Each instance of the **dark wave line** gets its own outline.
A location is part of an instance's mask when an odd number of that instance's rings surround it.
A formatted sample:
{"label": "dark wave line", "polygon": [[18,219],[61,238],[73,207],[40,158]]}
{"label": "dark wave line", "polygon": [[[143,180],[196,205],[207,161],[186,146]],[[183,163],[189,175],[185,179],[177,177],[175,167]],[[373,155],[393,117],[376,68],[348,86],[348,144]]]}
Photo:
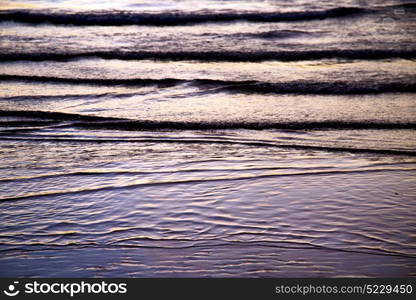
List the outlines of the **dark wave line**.
{"label": "dark wave line", "polygon": [[416,85],[412,83],[397,82],[383,83],[362,82],[358,83],[346,82],[320,82],[292,81],[294,82],[270,83],[265,82],[247,83],[234,83],[221,88],[224,90],[232,92],[263,94],[310,94],[333,95],[373,94],[388,93],[412,93],[416,92]]}
{"label": "dark wave line", "polygon": [[333,130],[356,129],[416,129],[416,123],[412,122],[395,123],[366,121],[344,121],[338,120],[299,122],[201,122],[175,121],[135,120],[74,114],[58,112],[36,111],[30,111],[0,110],[0,117],[20,117],[35,118],[62,121],[75,121],[74,123],[66,124],[61,126],[68,127],[76,127],[88,129],[111,129],[132,131],[169,129],[182,130],[209,130],[232,129],[241,129],[260,130],[271,129],[294,130],[318,130],[329,129]]}
{"label": "dark wave line", "polygon": [[337,130],[352,129],[416,129],[416,123],[399,123],[367,122],[363,121],[359,122],[343,121],[322,121],[277,123],[269,122],[194,122],[158,121],[142,120],[138,121],[133,120],[129,121],[99,122],[77,122],[72,126],[89,129],[113,129],[133,131],[140,130],[156,130],[165,129],[188,130],[209,130],[232,129],[240,129],[261,130],[270,129],[293,130],[306,130],[329,129],[337,129]]}
{"label": "dark wave line", "polygon": [[[225,172],[256,171],[291,170],[311,170],[311,168],[298,168],[268,167],[249,167],[247,168],[231,168],[211,169],[207,168],[189,169],[178,170],[156,171],[111,171],[113,170],[105,171],[79,171],[63,173],[58,173],[37,175],[31,176],[11,178],[0,178],[0,182],[20,182],[24,181],[48,179],[63,177],[97,176],[108,175],[115,176],[132,175],[141,175],[164,174],[172,174],[172,172],[181,173],[213,172]],[[314,168],[314,170],[319,169],[330,169],[330,166],[325,168]]]}
{"label": "dark wave line", "polygon": [[[122,248],[131,249],[151,249],[180,250],[197,248],[210,249],[236,247],[264,247],[278,249],[308,250],[313,249],[318,249],[326,251],[346,253],[356,253],[360,254],[410,258],[416,258],[415,254],[406,253],[396,250],[382,249],[366,247],[355,249],[347,249],[337,248],[306,242],[282,241],[237,241],[233,240],[231,241],[219,239],[211,239],[203,240],[201,239],[191,244],[176,246],[168,246],[137,244],[118,244],[114,243],[104,244],[99,244],[94,242],[88,243],[78,243],[73,242],[65,244],[38,243],[36,244],[14,244],[2,243],[0,246],[8,248],[0,249],[0,252],[28,252],[47,251],[51,250],[55,251],[72,249],[74,250],[86,248],[113,249],[118,249]],[[165,240],[168,242],[175,242],[169,240]]]}
{"label": "dark wave line", "polygon": [[[99,245],[95,242],[83,242],[75,241],[73,242],[69,242],[65,244],[48,243],[47,245],[41,242],[26,244],[19,243],[19,244],[4,243],[0,243],[0,247],[13,247],[11,248],[0,249],[0,252],[11,252],[16,251],[29,252],[53,250],[59,250],[59,248],[64,248],[69,247],[80,248],[78,249],[89,247],[96,247]],[[30,249],[23,247],[31,247]]]}
{"label": "dark wave line", "polygon": [[158,13],[141,13],[125,11],[99,12],[79,12],[75,13],[70,11],[59,12],[34,10],[8,10],[0,13],[0,22],[8,21],[12,21],[33,24],[49,23],[57,25],[96,26],[146,25],[155,26],[173,26],[213,22],[233,22],[237,21],[260,22],[284,22],[316,20],[330,18],[338,18],[354,16],[365,13],[370,13],[372,10],[356,7],[339,7],[334,9],[306,11],[282,12],[243,12],[239,13],[225,12],[202,12],[189,13],[177,11]]}
{"label": "dark wave line", "polygon": [[0,110],[0,117],[18,117],[29,118],[33,119],[33,118],[53,120],[66,121],[113,121],[120,121],[124,119],[116,118],[104,117],[92,116],[76,114],[57,112],[39,111],[32,111],[18,110],[20,111],[12,110]]}
{"label": "dark wave line", "polygon": [[[331,171],[326,171],[304,172],[285,174],[270,174],[254,175],[235,177],[224,177],[197,179],[191,179],[143,183],[130,184],[121,186],[106,186],[84,189],[65,191],[57,191],[36,193],[19,196],[15,196],[4,198],[0,198],[0,202],[14,201],[48,197],[83,194],[104,191],[113,190],[133,189],[148,186],[159,186],[177,184],[192,184],[214,182],[247,180],[264,178],[277,177],[304,176],[311,176],[342,174],[369,173],[386,172],[386,170],[350,170],[346,171],[342,170],[335,170]],[[415,169],[409,170],[388,170],[392,172],[414,171]],[[320,147],[322,151],[322,147]]]}
{"label": "dark wave line", "polygon": [[396,256],[410,258],[416,258],[416,255],[408,253],[404,253],[397,250],[383,249],[367,247],[358,248],[357,250],[353,249],[347,249],[335,248],[304,241],[306,242],[282,241],[275,241],[267,240],[255,241],[221,240],[221,243],[211,244],[198,244],[184,246],[168,247],[147,245],[127,244],[113,244],[115,245],[127,248],[150,248],[173,249],[193,248],[210,247],[220,247],[241,246],[248,247],[246,246],[266,247],[288,249],[320,249],[328,251],[334,251],[348,253],[355,253],[371,255]]}
{"label": "dark wave line", "polygon": [[[132,176],[139,175],[170,174],[175,173],[179,174],[186,173],[198,173],[203,172],[207,173],[216,172],[220,172],[237,173],[241,171],[292,171],[288,173],[272,174],[267,174],[263,176],[295,176],[312,175],[341,174],[374,173],[394,171],[403,171],[407,172],[416,170],[415,168],[388,168],[376,169],[372,168],[337,170],[332,170],[329,168],[316,168],[312,170],[311,168],[287,168],[265,167],[257,167],[255,168],[245,168],[223,169],[202,169],[158,171],[154,172],[134,171],[112,171],[104,172],[106,171],[98,172],[73,172],[54,174],[47,174],[28,177],[8,178],[0,179],[0,182],[4,183],[9,182],[24,182],[34,180],[52,179],[62,177],[103,176],[119,176],[128,175]],[[256,175],[260,177],[264,175]]]}
{"label": "dark wave line", "polygon": [[49,125],[28,125],[28,127],[19,126],[15,126],[19,128],[9,128],[5,127],[0,129],[0,136],[7,135],[13,135],[18,134],[35,132],[41,129],[50,128],[55,128],[59,126],[60,125],[53,125],[57,123],[58,122],[51,122],[51,124]]}
{"label": "dark wave line", "polygon": [[384,7],[388,9],[391,8],[403,8],[412,9],[416,9],[416,3],[401,3],[403,4],[399,4],[386,6]]}
{"label": "dark wave line", "polygon": [[77,121],[70,124],[63,125],[61,126],[78,127],[88,129],[111,129],[132,131],[149,130],[174,129],[179,130],[208,130],[231,129],[243,129],[260,130],[271,129],[294,130],[307,130],[330,129],[334,130],[355,129],[416,129],[416,123],[411,122],[395,123],[367,121],[340,121],[336,120],[303,122],[207,122],[169,121],[143,120],[135,120],[105,117],[83,115],[58,112],[36,111],[30,111],[0,110],[0,117],[23,117],[65,121]]}
{"label": "dark wave line", "polygon": [[[143,79],[139,78],[129,79],[115,79],[93,78],[70,78],[47,76],[38,76],[20,75],[16,75],[0,74],[0,81],[28,81],[32,82],[53,83],[83,84],[110,85],[131,85],[135,86],[156,85],[174,85],[183,83],[188,81],[186,80],[169,78],[161,79]],[[77,97],[81,97],[84,95],[73,95]],[[109,94],[101,94],[105,96]]]}
{"label": "dark wave line", "polygon": [[331,50],[275,51],[252,51],[248,52],[238,51],[202,51],[170,51],[166,52],[146,51],[135,52],[133,51],[102,51],[58,53],[50,52],[27,52],[13,53],[15,52],[0,53],[0,61],[18,61],[22,60],[29,61],[43,61],[47,60],[56,61],[66,61],[75,59],[90,58],[98,57],[104,59],[137,60],[146,60],[150,59],[159,60],[177,61],[181,60],[214,61],[247,62],[257,62],[274,60],[283,61],[292,61],[309,60],[337,58],[348,59],[359,59],[374,60],[394,58],[412,59],[416,58],[416,49],[402,50],[398,50],[392,49],[388,50],[378,49],[335,49]]}
{"label": "dark wave line", "polygon": [[57,123],[57,121],[39,120],[33,120],[27,121],[23,120],[20,120],[16,121],[0,121],[0,129],[3,127],[21,127],[40,126],[47,126],[52,125]]}
{"label": "dark wave line", "polygon": [[367,148],[337,147],[319,146],[295,144],[284,144],[264,142],[255,142],[233,141],[222,140],[202,139],[189,139],[183,140],[161,139],[137,139],[133,140],[121,139],[104,139],[72,138],[36,138],[16,137],[12,137],[0,135],[0,140],[41,142],[72,143],[155,143],[198,144],[216,144],[239,145],[254,147],[269,147],[287,149],[310,150],[317,151],[338,152],[363,153],[408,156],[416,156],[416,151],[408,150],[379,149]]}
{"label": "dark wave line", "polygon": [[314,249],[318,249],[326,251],[348,253],[355,253],[369,255],[411,258],[416,258],[415,255],[408,253],[404,253],[396,250],[380,249],[375,249],[367,247],[355,250],[353,249],[347,249],[335,248],[307,242],[279,241],[235,241],[219,240],[215,243],[211,243],[217,239],[209,239],[207,243],[197,243],[189,245],[175,246],[146,245],[144,244],[98,244],[94,242],[88,243],[82,243],[78,244],[73,242],[66,244],[42,244],[44,243],[22,245],[2,243],[0,246],[9,248],[0,249],[0,253],[15,252],[28,252],[69,250],[68,247],[74,250],[86,248],[111,249],[118,249],[122,248],[129,249],[152,249],[179,250],[200,248],[203,249],[210,249],[236,247],[263,247],[279,249],[307,250]]}
{"label": "dark wave line", "polygon": [[231,34],[231,36],[239,38],[247,38],[266,39],[283,39],[295,37],[303,35],[307,35],[316,34],[311,32],[296,30],[273,30],[269,31],[253,33],[241,33]]}
{"label": "dark wave line", "polygon": [[[38,100],[50,100],[71,99],[75,100],[80,99],[88,99],[93,98],[93,99],[105,97],[107,98],[111,97],[112,98],[119,98],[133,96],[139,94],[136,92],[131,92],[129,93],[107,93],[85,94],[73,94],[51,95],[24,95],[5,97],[0,97],[1,100],[14,101],[20,101],[31,100],[29,101]],[[31,81],[30,78],[34,78],[33,82],[42,82],[46,83],[50,82],[61,83],[65,83],[65,81],[61,81],[60,78],[55,78],[58,80],[53,81],[53,78],[49,82],[47,78],[45,81],[43,81],[36,77],[26,76],[22,77],[27,79],[20,79],[23,81]],[[11,80],[13,81],[10,76],[8,80],[7,75],[4,80],[5,81]],[[3,80],[0,73],[0,81]],[[16,81],[20,81],[16,76]]]}
{"label": "dark wave line", "polygon": [[[301,81],[280,82],[278,83],[254,81],[236,81],[224,80],[198,79],[190,80],[169,78],[159,79],[108,79],[86,78],[66,78],[42,76],[12,75],[0,74],[0,80],[7,81],[23,81],[47,83],[89,84],[98,85],[115,85],[138,86],[156,85],[165,87],[175,85],[188,83],[200,87],[218,87],[220,91],[262,94],[266,93],[283,94],[334,94],[338,95],[343,94],[369,94],[388,93],[403,92],[412,93],[416,92],[416,84],[412,83],[398,82],[382,82],[378,83],[368,82],[345,82],[341,81],[327,82]],[[64,95],[62,96],[33,96],[33,99],[38,99],[44,97],[49,100],[51,97],[60,98],[68,97]],[[20,97],[10,97],[5,99],[17,100],[22,98]],[[119,98],[125,95],[129,96],[133,93],[128,93],[123,95],[114,94]],[[115,96],[109,93],[97,96]],[[91,97],[94,95],[87,95],[84,97]],[[76,97],[83,97],[82,94]],[[25,96],[24,99],[29,98]]]}

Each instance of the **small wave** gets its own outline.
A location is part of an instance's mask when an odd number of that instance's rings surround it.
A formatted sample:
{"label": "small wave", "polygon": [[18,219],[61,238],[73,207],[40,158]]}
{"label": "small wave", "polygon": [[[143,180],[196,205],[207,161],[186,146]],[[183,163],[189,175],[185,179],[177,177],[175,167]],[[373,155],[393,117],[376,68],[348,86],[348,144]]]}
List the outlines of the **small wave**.
{"label": "small wave", "polygon": [[[406,156],[416,156],[416,151],[406,150],[385,149],[365,148],[343,147],[337,147],[319,146],[299,144],[283,144],[268,142],[257,142],[217,140],[205,139],[188,139],[184,140],[160,139],[116,139],[118,138],[110,139],[71,138],[59,137],[58,138],[32,137],[34,138],[2,136],[0,133],[0,140],[9,141],[53,142],[62,143],[140,143],[185,144],[213,144],[236,145],[254,147],[268,147],[285,149],[308,150],[316,151],[337,152],[362,153],[371,154],[393,155]],[[290,176],[294,176],[292,173]],[[223,178],[218,180],[224,180]]]}
{"label": "small wave", "polygon": [[403,3],[401,4],[394,5],[388,6],[385,7],[387,8],[402,8],[415,9],[416,7],[416,3]]}
{"label": "small wave", "polygon": [[109,121],[114,120],[123,120],[118,118],[110,118],[106,117],[106,118],[95,116],[84,115],[67,113],[58,112],[36,111],[23,110],[19,111],[13,110],[0,110],[0,117],[19,117],[35,119],[60,120],[58,121],[73,121],[77,120],[84,121],[100,121],[105,120]]}
{"label": "small wave", "polygon": [[[162,175],[176,173],[176,174],[195,173],[203,173],[207,174],[221,172],[225,172],[238,174],[242,172],[252,171],[279,172],[276,176],[283,176],[316,174],[316,172],[323,172],[321,174],[326,174],[325,171],[329,174],[338,174],[359,173],[376,173],[386,171],[415,171],[416,169],[411,167],[415,165],[413,162],[404,163],[396,163],[393,165],[380,164],[379,167],[376,163],[374,166],[367,168],[363,168],[339,170],[334,170],[333,167],[316,167],[312,168],[304,167],[292,167],[288,168],[280,167],[247,167],[225,168],[204,168],[182,169],[171,169],[160,171],[146,171],[124,170],[92,171],[79,171],[56,173],[48,173],[18,177],[4,178],[0,178],[0,183],[12,182],[16,183],[23,182],[35,181],[53,179],[55,180],[62,177],[73,178],[85,177],[120,176],[142,176],[158,174]],[[187,140],[179,140],[178,142],[180,143]],[[144,140],[146,142],[155,140]],[[238,144],[239,140],[234,142]],[[410,164],[410,167],[405,166]],[[142,140],[135,140],[138,141],[144,141]]]}
{"label": "small wave", "polygon": [[160,130],[165,129],[188,130],[207,130],[238,129],[261,130],[270,129],[293,130],[324,130],[329,129],[334,130],[357,129],[416,129],[416,123],[411,122],[395,123],[367,121],[350,121],[330,120],[326,121],[296,122],[206,122],[176,121],[137,120],[95,116],[56,112],[20,110],[0,110],[0,117],[25,117],[51,120],[72,121],[77,121],[65,126],[73,126],[88,129],[105,129],[128,130],[136,131],[143,130]]}
{"label": "small wave", "polygon": [[349,59],[377,60],[394,58],[411,59],[416,59],[416,50],[403,50],[361,49],[336,49],[332,50],[315,50],[293,51],[252,51],[248,52],[234,51],[212,51],[208,52],[192,51],[171,51],[167,52],[145,51],[136,52],[128,51],[102,51],[61,53],[49,52],[18,52],[0,53],[0,60],[5,62],[18,61],[65,61],[86,58],[94,58],[128,60],[157,60],[178,61],[182,60],[240,62],[257,62],[274,60],[279,61],[296,61],[326,59],[336,58]]}
{"label": "small wave", "polygon": [[[406,150],[382,149],[364,148],[342,147],[335,147],[319,146],[295,144],[284,144],[261,142],[240,142],[217,140],[177,140],[161,139],[137,140],[103,139],[96,139],[56,138],[52,139],[44,138],[37,138],[25,139],[27,138],[0,137],[1,140],[24,141],[53,142],[82,143],[153,143],[200,144],[217,144],[240,145],[254,147],[269,147],[286,149],[307,150],[333,152],[341,152],[358,153],[371,154],[388,155],[409,156],[413,157],[416,156],[416,151]],[[293,174],[289,176],[294,176]]]}
{"label": "small wave", "polygon": [[85,12],[79,12],[63,11],[59,12],[34,10],[8,10],[0,13],[0,21],[12,21],[33,24],[49,23],[59,25],[94,26],[146,25],[155,26],[173,26],[202,23],[213,22],[217,23],[222,22],[248,21],[251,22],[279,22],[302,21],[322,19],[347,17],[370,12],[370,10],[356,7],[339,7],[334,9],[306,11],[282,12],[205,12],[205,11],[190,13],[176,11],[160,13],[141,13],[125,11],[117,11],[107,12],[103,11]]}
{"label": "small wave", "polygon": [[307,35],[314,34],[306,31],[294,30],[271,30],[273,31],[268,31],[256,33],[242,33],[232,34],[233,37],[249,38],[268,39],[282,39],[296,37],[303,35]]}
{"label": "small wave", "polygon": [[55,83],[82,84],[112,85],[135,85],[133,86],[142,85],[174,85],[186,82],[186,80],[168,78],[162,79],[143,79],[139,78],[133,79],[120,79],[86,78],[68,78],[62,77],[42,76],[14,75],[0,74],[0,81],[28,81],[32,82]]}
{"label": "small wave", "polygon": [[137,241],[141,243],[117,243],[77,242],[57,243],[46,242],[28,243],[0,243],[1,248],[0,252],[4,253],[7,252],[34,252],[64,250],[78,250],[83,248],[116,249],[135,249],[137,250],[146,248],[155,249],[162,249],[169,250],[171,256],[173,250],[182,250],[191,248],[204,249],[211,251],[215,248],[219,254],[223,248],[229,249],[231,247],[251,248],[255,247],[257,251],[262,248],[301,250],[320,250],[343,253],[355,253],[363,255],[377,255],[387,257],[401,257],[415,259],[415,254],[393,249],[389,249],[370,247],[361,247],[350,249],[331,247],[305,241],[265,240],[242,241],[236,240],[214,239],[163,239],[143,238]]}
{"label": "small wave", "polygon": [[411,83],[398,82],[384,83],[380,83],[362,82],[358,83],[354,82],[319,82],[295,81],[294,82],[272,83],[262,82],[233,84],[225,87],[222,89],[233,92],[264,94],[306,94],[337,95],[360,94],[399,93],[405,92],[410,93],[416,92],[416,85]]}
{"label": "small wave", "polygon": [[[216,92],[222,91],[242,93],[269,94],[324,94],[335,95],[392,93],[403,92],[412,93],[416,92],[416,85],[413,83],[399,82],[385,82],[381,83],[365,82],[345,82],[339,81],[329,82],[299,81],[281,82],[277,83],[256,81],[252,80],[242,81],[199,79],[190,80],[169,78],[159,79],[143,79],[139,78],[133,79],[108,79],[86,78],[69,78],[38,76],[10,75],[0,74],[0,80],[7,81],[24,81],[48,83],[88,84],[101,85],[120,85],[137,86],[156,85],[166,87],[185,83],[200,87],[214,87],[218,88]],[[34,96],[33,99],[38,99],[43,96]],[[48,100],[51,96],[45,96]],[[110,94],[106,94],[103,96],[110,96]],[[131,96],[130,92],[127,96]],[[92,95],[84,97],[92,97]],[[58,98],[60,96],[52,96]],[[65,99],[65,96],[60,97]]]}
{"label": "small wave", "polygon": [[[53,197],[87,194],[104,191],[114,191],[141,188],[139,187],[192,184],[214,182],[216,182],[250,180],[257,180],[263,178],[284,177],[307,176],[327,176],[337,174],[354,174],[386,172],[387,171],[382,169],[378,170],[332,170],[304,172],[281,174],[277,173],[254,175],[230,176],[226,176],[198,179],[171,180],[163,181],[157,181],[142,183],[135,183],[123,185],[110,185],[91,188],[87,188],[68,190],[59,190],[43,192],[36,192],[28,194],[16,196],[12,196],[5,198],[0,198],[0,203],[4,202]],[[288,148],[294,148],[314,150],[327,151],[358,152],[371,152],[379,154],[390,154],[394,152],[390,150],[383,150],[365,149],[341,148],[305,146],[287,145],[274,145],[275,147]],[[414,172],[416,169],[407,169],[403,170],[397,169],[388,171],[393,172]],[[415,156],[416,152],[396,151],[400,153],[400,155],[408,155]]]}
{"label": "small wave", "polygon": [[0,128],[5,127],[23,127],[42,126],[47,126],[51,125],[56,124],[56,121],[42,120],[37,121],[33,120],[28,121],[26,120],[20,120],[18,121],[0,121]]}
{"label": "small wave", "polygon": [[340,121],[295,122],[283,123],[261,122],[188,122],[164,121],[142,120],[138,121],[134,120],[127,120],[125,121],[103,122],[78,122],[73,125],[81,128],[106,129],[131,130],[156,130],[165,129],[188,130],[207,130],[230,129],[238,129],[261,130],[270,129],[293,130],[316,130],[337,129],[339,130],[352,129],[416,129],[416,123],[399,123],[367,122],[363,121],[359,122]]}
{"label": "small wave", "polygon": [[[1,100],[12,101],[22,101],[45,100],[49,101],[54,100],[68,99],[75,100],[95,99],[100,98],[120,98],[132,96],[137,95],[137,92],[133,92],[129,93],[102,93],[80,94],[73,94],[51,95],[24,95],[4,97],[0,97]],[[46,79],[45,83],[49,82]],[[0,81],[2,80],[0,74]],[[57,83],[59,81],[54,81]]]}

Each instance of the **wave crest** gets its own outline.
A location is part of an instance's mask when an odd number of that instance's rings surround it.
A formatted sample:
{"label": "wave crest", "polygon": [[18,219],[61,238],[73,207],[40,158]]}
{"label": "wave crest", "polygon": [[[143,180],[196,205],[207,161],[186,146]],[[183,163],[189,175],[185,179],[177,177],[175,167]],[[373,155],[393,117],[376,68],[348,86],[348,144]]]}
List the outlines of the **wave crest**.
{"label": "wave crest", "polygon": [[[412,93],[416,92],[416,84],[413,82],[373,82],[321,81],[302,81],[276,82],[266,82],[251,80],[242,81],[199,79],[190,80],[173,78],[153,79],[140,78],[124,79],[109,79],[87,78],[72,78],[37,76],[14,75],[0,74],[0,80],[7,81],[23,81],[48,83],[87,84],[112,86],[113,85],[140,86],[156,85],[167,87],[182,84],[189,84],[203,88],[208,87],[210,88],[215,87],[217,92],[221,91],[253,94],[315,94],[332,95],[367,94],[392,93],[403,92]],[[30,97],[24,96],[25,99]]]}
{"label": "wave crest", "polygon": [[233,22],[238,21],[261,22],[278,22],[303,21],[330,18],[334,18],[347,17],[368,12],[371,10],[355,7],[339,7],[334,9],[306,11],[282,12],[219,12],[213,13],[204,12],[186,13],[177,11],[160,13],[141,13],[124,11],[106,12],[87,12],[83,13],[65,12],[56,12],[32,10],[10,10],[0,13],[0,21],[12,21],[33,24],[51,23],[57,25],[94,26],[145,25],[158,26],[174,26],[201,23],[214,22]]}
{"label": "wave crest", "polygon": [[410,59],[416,59],[416,49],[402,50],[398,50],[390,49],[386,50],[378,49],[336,49],[332,50],[276,51],[252,51],[248,52],[236,51],[212,51],[208,52],[190,51],[169,51],[165,52],[147,51],[134,52],[132,51],[102,51],[80,52],[57,53],[53,52],[16,52],[0,53],[0,60],[5,62],[8,61],[62,61],[87,58],[94,58],[128,60],[157,60],[176,61],[185,60],[206,61],[243,62],[256,62],[276,60],[277,61],[296,61],[338,58],[345,59],[359,59],[374,60],[395,58]]}

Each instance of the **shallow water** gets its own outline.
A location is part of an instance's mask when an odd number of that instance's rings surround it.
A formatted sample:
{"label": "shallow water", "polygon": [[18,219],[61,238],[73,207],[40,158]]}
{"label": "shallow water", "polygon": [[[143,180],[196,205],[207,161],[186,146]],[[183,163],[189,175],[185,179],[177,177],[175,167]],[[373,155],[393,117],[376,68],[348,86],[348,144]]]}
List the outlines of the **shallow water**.
{"label": "shallow water", "polygon": [[99,1],[3,1],[0,13],[0,238],[0,276],[206,277],[416,276],[416,152],[415,57],[415,5],[399,1],[346,1],[340,9],[335,1],[316,2],[302,1],[205,1]]}

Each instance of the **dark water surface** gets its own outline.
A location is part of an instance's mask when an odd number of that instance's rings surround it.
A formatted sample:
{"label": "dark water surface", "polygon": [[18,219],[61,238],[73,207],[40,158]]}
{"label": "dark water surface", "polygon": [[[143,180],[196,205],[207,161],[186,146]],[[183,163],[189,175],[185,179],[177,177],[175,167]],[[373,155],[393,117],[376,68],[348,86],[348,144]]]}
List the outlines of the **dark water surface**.
{"label": "dark water surface", "polygon": [[127,1],[2,1],[0,9],[0,276],[219,277],[416,276],[416,42],[416,4],[403,1],[344,1],[341,8],[339,1]]}

